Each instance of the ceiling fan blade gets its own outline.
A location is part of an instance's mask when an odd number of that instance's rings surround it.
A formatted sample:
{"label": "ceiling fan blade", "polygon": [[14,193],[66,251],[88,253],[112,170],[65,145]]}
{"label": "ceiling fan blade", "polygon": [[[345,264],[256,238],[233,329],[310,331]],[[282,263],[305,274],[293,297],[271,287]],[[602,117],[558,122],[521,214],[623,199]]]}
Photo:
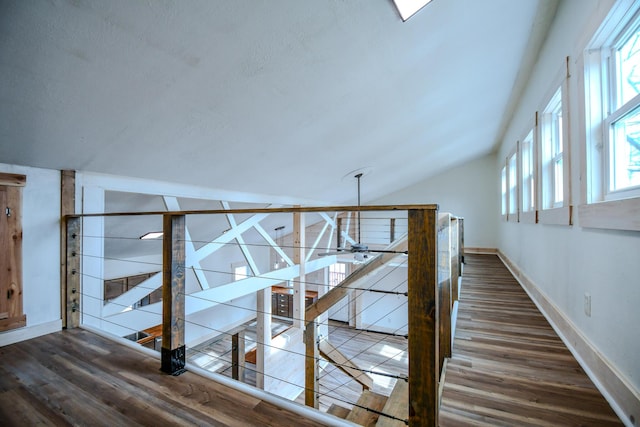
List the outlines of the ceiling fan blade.
{"label": "ceiling fan blade", "polygon": [[321,252],[316,255],[320,256],[324,256],[339,255],[345,254],[345,252],[343,251],[335,251],[333,252]]}

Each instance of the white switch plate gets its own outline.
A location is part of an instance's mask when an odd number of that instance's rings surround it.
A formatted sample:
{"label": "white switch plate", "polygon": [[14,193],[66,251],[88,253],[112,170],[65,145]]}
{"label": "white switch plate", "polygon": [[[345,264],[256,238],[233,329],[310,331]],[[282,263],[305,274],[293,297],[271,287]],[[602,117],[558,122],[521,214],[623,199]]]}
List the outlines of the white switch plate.
{"label": "white switch plate", "polygon": [[590,317],[591,315],[591,296],[589,293],[585,293],[584,296],[584,311],[586,316]]}

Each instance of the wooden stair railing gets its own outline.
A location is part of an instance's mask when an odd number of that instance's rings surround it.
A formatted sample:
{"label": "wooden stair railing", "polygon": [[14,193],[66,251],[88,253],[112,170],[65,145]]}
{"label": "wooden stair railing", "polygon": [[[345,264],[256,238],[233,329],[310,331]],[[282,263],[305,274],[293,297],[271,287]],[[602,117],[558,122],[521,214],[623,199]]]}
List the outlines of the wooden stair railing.
{"label": "wooden stair railing", "polygon": [[379,414],[383,409],[387,401],[387,397],[371,391],[369,390],[364,390],[357,403],[346,418],[346,420],[367,427],[371,427],[375,426],[380,417]]}
{"label": "wooden stair railing", "polygon": [[319,350],[322,356],[337,367],[346,374],[362,385],[364,390],[368,390],[373,388],[374,381],[373,378],[364,372],[351,360],[343,354],[327,339],[322,339],[319,344]]}
{"label": "wooden stair railing", "polygon": [[406,426],[405,422],[399,420],[408,420],[408,415],[409,393],[407,380],[398,379],[382,410],[382,412],[395,418],[384,416],[380,416],[376,425],[378,427],[397,427]]}

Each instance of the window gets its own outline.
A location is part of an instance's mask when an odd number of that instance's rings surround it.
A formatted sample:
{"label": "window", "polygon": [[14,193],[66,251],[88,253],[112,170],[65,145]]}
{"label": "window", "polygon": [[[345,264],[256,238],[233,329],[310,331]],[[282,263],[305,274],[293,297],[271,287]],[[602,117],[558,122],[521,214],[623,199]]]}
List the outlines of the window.
{"label": "window", "polygon": [[344,280],[346,276],[346,263],[336,263],[329,266],[329,286],[332,288],[336,286]]}
{"label": "window", "polygon": [[609,129],[606,133],[609,159],[608,164],[608,193],[640,188],[640,41],[640,23],[636,20],[628,32],[624,32],[615,42],[610,59],[611,78],[613,87],[611,99],[610,115],[605,121]]}
{"label": "window", "polygon": [[550,87],[553,91],[547,97],[542,111],[538,113],[537,142],[533,144],[538,146],[539,152],[538,165],[537,221],[541,223],[561,225],[572,225],[572,213],[570,192],[569,135],[568,110],[569,74],[569,59],[568,57],[554,80],[556,84]]}
{"label": "window", "polygon": [[501,208],[501,214],[504,220],[507,216],[507,183],[506,166],[504,166],[501,171],[501,201],[502,199]]}
{"label": "window", "polygon": [[248,277],[248,266],[246,265],[243,265],[239,266],[233,267],[234,281],[237,281]]}
{"label": "window", "polygon": [[640,207],[640,4],[636,2],[617,2],[585,50],[584,59],[584,98],[586,139],[583,174],[585,178],[581,190],[584,204],[579,208],[580,226],[629,230],[640,230],[635,213]]}
{"label": "window", "polygon": [[542,114],[541,136],[542,144],[542,208],[546,209],[562,207],[564,199],[564,181],[563,177],[564,173],[563,156],[564,151],[563,130],[562,101],[562,89],[559,88],[547,105]]}
{"label": "window", "polygon": [[508,220],[518,222],[518,192],[517,153],[517,148],[510,155],[507,159],[507,172],[508,194],[507,198],[508,210]]}
{"label": "window", "polygon": [[521,172],[520,180],[521,202],[520,222],[536,222],[536,210],[537,206],[536,199],[536,154],[534,138],[534,131],[532,128],[520,144]]}

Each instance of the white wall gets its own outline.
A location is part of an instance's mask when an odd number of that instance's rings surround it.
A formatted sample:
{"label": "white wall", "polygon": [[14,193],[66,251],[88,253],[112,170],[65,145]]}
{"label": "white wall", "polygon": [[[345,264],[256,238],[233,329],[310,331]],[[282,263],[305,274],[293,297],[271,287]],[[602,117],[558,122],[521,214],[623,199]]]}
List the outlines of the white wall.
{"label": "white wall", "polygon": [[495,156],[491,154],[466,163],[424,181],[388,195],[375,201],[371,204],[397,204],[438,203],[441,212],[449,212],[457,216],[464,217],[465,233],[465,245],[469,247],[494,248],[497,246],[497,233],[499,209],[499,201],[496,189],[496,165]]}
{"label": "white wall", "polygon": [[[579,218],[574,214],[574,226],[559,226],[500,222],[498,228],[498,247],[521,271],[550,303],[549,309],[558,311],[568,329],[561,331],[566,337],[577,337],[568,343],[586,363],[585,367],[592,372],[597,382],[607,383],[604,372],[594,360],[604,358],[600,366],[610,365],[628,387],[631,405],[637,408],[640,385],[640,338],[637,328],[640,323],[640,263],[638,257],[640,246],[640,233],[588,229],[580,227]],[[557,82],[553,81],[568,55],[571,59],[572,75],[569,82],[570,147],[571,167],[571,195],[574,207],[583,202],[580,195],[581,135],[580,126],[584,126],[578,107],[580,89],[576,79],[581,70],[576,68],[575,61],[614,1],[573,0],[561,2],[556,18],[531,77],[501,144],[498,158],[503,159],[523,135],[534,112],[544,107],[545,97]],[[583,305],[585,292],[592,297],[592,316],[587,317]],[[625,408],[621,416],[627,423],[631,409]],[[495,165],[493,176],[499,177],[500,165]],[[496,178],[493,192],[498,194],[500,184]],[[623,396],[623,390],[609,392]],[[579,342],[583,337],[587,345],[582,347]]]}
{"label": "white wall", "polygon": [[0,172],[26,175],[27,183],[23,189],[22,214],[23,242],[23,306],[27,319],[27,327],[0,334],[0,345],[4,345],[61,329],[60,283],[60,171],[0,164]]}

